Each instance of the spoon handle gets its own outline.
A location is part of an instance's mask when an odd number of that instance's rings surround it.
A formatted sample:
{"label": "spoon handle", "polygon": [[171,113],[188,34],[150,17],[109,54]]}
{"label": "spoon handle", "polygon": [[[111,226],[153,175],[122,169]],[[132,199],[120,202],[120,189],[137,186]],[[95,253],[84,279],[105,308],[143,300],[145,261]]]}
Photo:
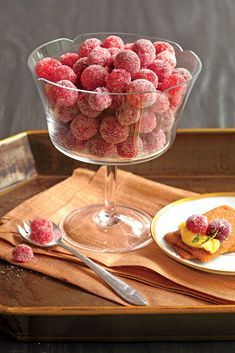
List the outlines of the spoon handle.
{"label": "spoon handle", "polygon": [[147,305],[147,303],[146,299],[133,288],[113,275],[91,260],[73,248],[69,246],[63,242],[59,242],[61,243],[57,244],[67,250],[73,254],[83,262],[90,268],[108,284],[116,293],[126,301],[132,304],[137,305]]}

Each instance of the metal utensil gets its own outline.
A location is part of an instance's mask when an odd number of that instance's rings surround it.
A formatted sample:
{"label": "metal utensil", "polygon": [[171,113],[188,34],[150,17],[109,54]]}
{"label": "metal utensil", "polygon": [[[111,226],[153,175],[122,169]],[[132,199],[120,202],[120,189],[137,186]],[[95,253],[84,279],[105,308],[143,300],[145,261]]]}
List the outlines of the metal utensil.
{"label": "metal utensil", "polygon": [[82,254],[73,248],[64,243],[62,234],[60,228],[53,222],[54,232],[56,235],[55,239],[47,245],[37,243],[30,239],[31,230],[30,223],[24,221],[22,226],[17,224],[17,228],[21,236],[29,243],[35,246],[38,246],[42,248],[50,248],[54,246],[59,246],[69,251],[78,258],[90,268],[108,284],[119,296],[129,303],[136,305],[146,305],[148,304],[145,298],[140,294],[133,288],[122,281]]}

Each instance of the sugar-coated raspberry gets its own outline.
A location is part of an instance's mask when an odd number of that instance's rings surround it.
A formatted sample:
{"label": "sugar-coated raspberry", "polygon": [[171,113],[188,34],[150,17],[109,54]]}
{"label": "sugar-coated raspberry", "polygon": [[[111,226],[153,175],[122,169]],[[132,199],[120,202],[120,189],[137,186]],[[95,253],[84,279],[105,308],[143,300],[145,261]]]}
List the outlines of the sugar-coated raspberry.
{"label": "sugar-coated raspberry", "polygon": [[114,59],[114,65],[116,69],[123,69],[127,71],[133,76],[136,72],[140,70],[140,60],[137,54],[131,50],[122,50],[117,53]]}
{"label": "sugar-coated raspberry", "polygon": [[35,231],[31,231],[30,238],[33,241],[39,244],[44,244],[44,245],[48,244],[54,240],[54,235],[53,230],[45,226],[40,226],[42,227],[38,227]]}
{"label": "sugar-coated raspberry", "polygon": [[134,43],[132,42],[130,43],[126,43],[124,46],[124,50],[132,50]]}
{"label": "sugar-coated raspberry", "polygon": [[[185,80],[182,75],[178,74],[174,73],[176,74],[171,74],[168,78],[164,79],[162,83],[162,91],[168,90],[167,93],[172,96],[178,94],[182,94],[185,92],[186,88]],[[171,87],[173,87],[175,88],[170,89]],[[173,86],[178,86],[176,87]]]}
{"label": "sugar-coated raspberry", "polygon": [[155,129],[151,132],[146,134],[144,134],[141,136],[143,144],[143,149],[145,153],[151,153],[156,152],[162,149],[164,146],[166,142],[166,137],[164,133],[161,129]]}
{"label": "sugar-coated raspberry", "polygon": [[171,51],[166,50],[164,51],[160,52],[162,53],[157,54],[156,59],[162,60],[167,62],[172,66],[170,67],[175,68],[176,64],[176,59],[175,55],[170,52]]}
{"label": "sugar-coated raspberry", "polygon": [[[128,94],[127,97],[128,100],[134,107],[139,108],[145,108],[150,106],[154,103],[156,98],[154,92],[156,92],[156,90],[155,86],[151,82],[144,79],[137,79],[128,84],[126,90],[127,93],[130,93],[139,92],[135,94]],[[149,92],[147,93],[144,92]]]}
{"label": "sugar-coated raspberry", "polygon": [[185,80],[186,81],[190,80],[192,77],[191,73],[186,69],[184,68],[175,68],[172,73],[174,74],[177,73],[175,74],[180,74]]}
{"label": "sugar-coated raspberry", "polygon": [[31,231],[35,231],[39,228],[43,226],[44,227],[49,228],[52,232],[53,230],[53,226],[52,222],[44,218],[35,218],[31,223],[30,225],[31,229]]}
{"label": "sugar-coated raspberry", "polygon": [[103,66],[105,66],[109,59],[110,59],[111,55],[108,49],[97,46],[88,54],[87,59],[89,65],[93,65],[95,64]]}
{"label": "sugar-coated raspberry", "polygon": [[57,126],[57,128],[55,132],[54,133],[54,138],[58,144],[64,145],[63,141],[64,141],[66,133],[69,131],[69,127],[67,123],[63,123],[63,121],[60,125],[62,126]]}
{"label": "sugar-coated raspberry", "polygon": [[156,59],[148,66],[148,69],[152,70],[158,77],[159,81],[162,82],[162,81],[170,76],[172,72],[172,68],[169,63],[162,60]]}
{"label": "sugar-coated raspberry", "polygon": [[[71,106],[75,104],[77,100],[78,96],[78,92],[76,87],[71,81],[67,80],[61,80],[57,82],[57,85],[54,85],[53,88],[53,93],[57,104],[61,106]],[[56,86],[59,85],[61,86]]]}
{"label": "sugar-coated raspberry", "polygon": [[159,81],[158,86],[158,90],[161,91],[162,91],[162,82]]}
{"label": "sugar-coated raspberry", "polygon": [[63,137],[60,141],[61,144],[66,148],[70,150],[77,151],[75,152],[80,152],[84,150],[85,150],[86,146],[87,140],[80,140],[75,137],[71,132],[70,130],[65,133]]}
{"label": "sugar-coated raspberry", "polygon": [[163,113],[163,112],[167,111],[170,105],[169,99],[167,94],[158,90],[157,89],[156,95],[156,99],[154,104],[150,108],[152,112],[157,113]]}
{"label": "sugar-coated raspberry", "polygon": [[111,56],[107,63],[104,67],[107,71],[107,75],[108,74],[114,69],[113,60]]}
{"label": "sugar-coated raspberry", "polygon": [[102,42],[99,39],[95,38],[89,38],[82,42],[81,44],[78,51],[78,54],[80,58],[85,57],[96,47],[101,45]]}
{"label": "sugar-coated raspberry", "polygon": [[75,63],[79,58],[79,55],[76,53],[68,53],[70,52],[66,53],[62,55],[61,55],[60,59],[59,59],[62,64],[62,65],[66,65],[72,68]]}
{"label": "sugar-coated raspberry", "polygon": [[73,104],[75,105],[69,107],[59,106],[56,105],[54,109],[54,114],[61,122],[66,123],[72,120],[79,112],[77,104]]}
{"label": "sugar-coated raspberry", "polygon": [[99,87],[95,89],[94,92],[98,92],[95,94],[89,94],[88,102],[91,108],[97,111],[103,111],[103,110],[108,108],[112,103],[112,99],[108,92],[107,88],[105,87]]}
{"label": "sugar-coated raspberry", "polygon": [[145,68],[152,63],[155,58],[155,48],[151,41],[146,39],[138,39],[133,45],[132,50],[137,53],[138,56],[140,60],[141,66],[141,68]]}
{"label": "sugar-coated raspberry", "polygon": [[179,108],[183,100],[184,95],[183,97],[184,91],[181,95],[181,92],[178,93],[173,95],[169,94],[172,92],[170,90],[168,94],[168,91],[167,93],[169,96],[170,108],[175,111]]}
{"label": "sugar-coated raspberry", "polygon": [[114,144],[106,141],[102,138],[100,134],[96,134],[96,135],[89,139],[87,143],[87,149],[89,153],[98,157],[110,157],[116,154],[116,148]]}
{"label": "sugar-coated raspberry", "polygon": [[86,68],[88,67],[88,61],[87,57],[84,57],[79,59],[74,63],[73,68],[74,71],[77,76],[78,79],[80,79],[82,73],[85,69]]}
{"label": "sugar-coated raspberry", "polygon": [[119,111],[123,109],[123,105],[124,105],[126,101],[126,97],[123,95],[116,95],[112,94],[112,103],[109,108],[109,111],[113,113],[114,115],[118,114]]}
{"label": "sugar-coated raspberry", "polygon": [[124,47],[124,43],[122,39],[118,36],[114,35],[111,35],[109,36],[103,40],[102,47],[107,48],[114,48],[112,47],[118,48],[122,50]]}
{"label": "sugar-coated raspberry", "polygon": [[54,105],[56,103],[56,99],[54,95],[53,88],[55,86],[51,85],[53,84],[45,83],[44,87],[44,91],[47,98],[49,104]]}
{"label": "sugar-coated raspberry", "polygon": [[121,50],[119,48],[115,47],[109,47],[111,48],[107,48],[113,58],[114,58],[114,56]]}
{"label": "sugar-coated raspberry", "polygon": [[55,68],[62,65],[60,61],[56,59],[48,57],[46,57],[37,62],[37,63],[35,66],[35,72],[38,76],[38,77],[46,79],[50,81],[51,81],[51,76]]}
{"label": "sugar-coated raspberry", "polygon": [[120,124],[115,116],[110,115],[106,116],[105,116],[101,122],[100,127],[100,133],[102,138],[106,141],[110,143],[114,143],[115,144],[120,143],[126,140],[129,134],[129,126],[123,125]]}
{"label": "sugar-coated raspberry", "polygon": [[82,72],[81,79],[81,83],[84,88],[88,90],[93,90],[98,87],[102,87],[105,86],[105,80],[108,73],[107,69],[100,65],[90,65]]}
{"label": "sugar-coated raspberry", "polygon": [[114,69],[112,72],[107,75],[106,80],[106,85],[109,91],[115,93],[120,93],[125,91],[127,86],[131,81],[131,76],[129,72],[123,69]]}
{"label": "sugar-coated raspberry", "polygon": [[144,79],[149,81],[152,82],[156,89],[158,86],[158,76],[152,70],[146,69],[142,69],[133,75],[133,80],[140,79]]}
{"label": "sugar-coated raspberry", "polygon": [[99,123],[97,119],[89,118],[83,114],[79,113],[72,121],[70,127],[72,133],[77,139],[82,140],[87,140],[93,136],[97,133],[99,127]]}
{"label": "sugar-coated raspberry", "polygon": [[136,135],[137,136],[134,135],[130,136],[123,142],[118,144],[117,145],[117,151],[118,155],[124,158],[133,158],[142,153],[143,147],[142,141],[140,137]]}
{"label": "sugar-coated raspberry", "polygon": [[186,220],[186,227],[193,233],[206,233],[206,231],[208,224],[208,220],[206,216],[204,215],[199,214],[195,214],[191,216]]}
{"label": "sugar-coated raspberry", "polygon": [[106,63],[105,67],[107,68],[108,72],[111,72],[114,68],[114,59],[116,55],[120,50],[119,48],[111,47],[112,48],[107,48],[110,53],[110,56]]}
{"label": "sugar-coated raspberry", "polygon": [[166,133],[170,131],[173,127],[175,120],[174,111],[173,111],[170,109],[168,109],[168,110],[162,113],[157,113],[156,116],[156,128],[158,128],[162,129],[162,131]]}
{"label": "sugar-coated raspberry", "polygon": [[141,133],[148,133],[152,131],[156,126],[156,117],[154,113],[149,109],[144,109],[138,122],[137,123],[136,129]]}
{"label": "sugar-coated raspberry", "polygon": [[34,256],[32,248],[28,245],[24,244],[20,244],[15,247],[12,252],[12,256],[15,261],[24,263],[30,261],[34,258]]}
{"label": "sugar-coated raspberry", "polygon": [[173,47],[170,43],[162,41],[157,41],[153,43],[154,46],[156,51],[156,55],[166,50],[167,50],[173,54],[175,54],[175,51]]}
{"label": "sugar-coated raspberry", "polygon": [[97,118],[101,113],[101,111],[98,111],[91,108],[88,101],[89,101],[89,94],[87,93],[80,93],[77,100],[77,104],[82,114],[83,114],[90,118]]}
{"label": "sugar-coated raspberry", "polygon": [[206,234],[210,236],[214,236],[216,234],[215,238],[221,241],[223,241],[227,239],[227,238],[230,234],[232,230],[232,226],[230,222],[225,219],[216,219],[211,222],[208,225],[206,232]]}
{"label": "sugar-coated raspberry", "polygon": [[71,67],[64,65],[62,65],[55,68],[51,75],[51,81],[53,82],[57,82],[61,80],[68,80],[75,84],[77,80],[77,76]]}
{"label": "sugar-coated raspberry", "polygon": [[138,109],[134,108],[131,104],[127,103],[125,104],[123,104],[116,112],[118,122],[122,125],[131,125],[135,123],[140,119],[141,115],[142,114],[140,109]]}

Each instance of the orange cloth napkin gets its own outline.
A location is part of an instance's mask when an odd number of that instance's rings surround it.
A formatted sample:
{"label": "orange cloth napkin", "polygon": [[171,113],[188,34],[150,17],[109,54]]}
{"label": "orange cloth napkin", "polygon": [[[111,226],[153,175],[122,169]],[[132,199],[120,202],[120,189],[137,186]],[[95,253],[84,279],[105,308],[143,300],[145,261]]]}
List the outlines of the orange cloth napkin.
{"label": "orange cloth napkin", "polygon": [[[82,250],[84,254],[107,267],[112,272],[116,274],[145,295],[150,305],[201,305],[211,303],[226,304],[235,303],[235,277],[211,274],[189,268],[176,262],[163,253],[154,242],[153,243],[144,248],[124,254],[107,254],[91,252]],[[104,167],[101,167],[96,173],[85,169],[80,168],[74,171],[73,175],[64,181],[24,202],[6,214],[1,220],[3,224],[0,228],[0,258],[14,264],[12,257],[12,249],[17,244],[22,243],[22,238],[17,234],[16,224],[22,223],[23,219],[32,219],[39,216],[48,218],[57,223],[63,215],[79,207],[96,203],[102,203],[104,191]],[[63,249],[58,247],[48,250],[34,248],[35,260],[19,266],[31,269],[73,284],[98,295],[124,305],[128,305],[119,297],[89,269],[84,266],[80,261]],[[193,193],[151,181],[130,173],[118,169],[117,187],[116,194],[118,203],[130,206],[140,205],[141,209],[152,215],[165,205],[178,199],[192,195]]]}

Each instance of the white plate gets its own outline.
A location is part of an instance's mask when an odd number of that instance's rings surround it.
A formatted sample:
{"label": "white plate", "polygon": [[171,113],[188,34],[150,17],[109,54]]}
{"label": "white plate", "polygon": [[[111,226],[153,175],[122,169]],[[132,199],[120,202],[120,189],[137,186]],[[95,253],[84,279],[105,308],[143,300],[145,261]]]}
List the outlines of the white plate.
{"label": "white plate", "polygon": [[184,221],[193,214],[202,214],[218,206],[227,205],[235,208],[235,193],[214,193],[212,194],[204,194],[179,200],[168,205],[159,211],[154,217],[151,226],[152,237],[158,245],[166,254],[179,262],[196,269],[219,274],[235,275],[235,252],[219,256],[216,258],[204,263],[198,260],[186,260],[180,257],[168,244],[164,239],[164,235],[167,233],[172,232],[177,230],[180,223]]}

